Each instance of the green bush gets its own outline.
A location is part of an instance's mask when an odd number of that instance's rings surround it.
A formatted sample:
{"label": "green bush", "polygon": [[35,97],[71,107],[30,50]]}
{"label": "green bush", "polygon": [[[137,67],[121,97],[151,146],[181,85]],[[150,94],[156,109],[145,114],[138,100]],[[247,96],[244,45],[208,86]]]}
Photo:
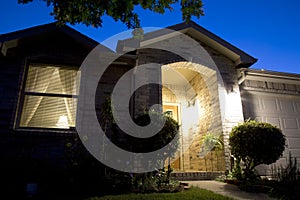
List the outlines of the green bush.
{"label": "green bush", "polygon": [[271,167],[272,173],[273,178],[274,178],[280,182],[289,182],[294,181],[300,179],[299,177],[300,175],[300,171],[297,166],[298,166],[297,162],[297,158],[293,157],[295,158],[292,157],[291,152],[289,152],[289,157],[287,165],[284,167],[282,166],[278,167],[275,165]]}
{"label": "green bush", "polygon": [[[222,151],[224,148],[223,135],[216,134],[210,133],[205,133],[201,138],[200,142],[202,146],[202,150],[201,154],[204,155],[204,156],[206,171],[208,171],[207,164],[207,156],[206,155],[210,154],[211,156],[210,162],[211,166],[211,170],[214,171],[214,166],[216,166],[215,170],[220,171],[219,164],[218,165],[219,160],[219,157],[222,157]],[[215,153],[216,151],[215,157],[212,157],[214,151]],[[214,160],[216,160],[216,163],[214,163]]]}
{"label": "green bush", "polygon": [[206,133],[208,134],[203,135],[201,139],[201,142],[204,147],[206,151],[217,150],[223,150],[224,146],[224,143],[222,139],[222,135],[217,135],[210,133]]}
{"label": "green bush", "polygon": [[[118,125],[114,119],[113,112],[113,106],[108,98],[102,105],[99,114],[98,119],[100,123],[102,122],[101,126],[107,128],[105,133],[112,143],[121,148],[128,151],[138,153],[144,153],[153,152],[162,148],[165,147],[166,152],[164,152],[164,155],[158,154],[157,156],[158,160],[162,160],[159,167],[155,162],[155,168],[163,168],[163,162],[169,157],[173,156],[177,150],[179,145],[178,136],[179,124],[171,117],[166,114],[157,112],[152,110],[145,111],[143,114],[136,116],[132,116],[133,121],[138,125],[143,127],[151,123],[158,131],[162,124],[163,125],[162,129],[157,133],[153,136],[144,138],[140,137],[135,137],[130,135],[122,130]],[[141,132],[140,134],[141,136],[145,133]],[[175,142],[170,143],[173,139]],[[121,120],[127,120],[126,118]],[[164,124],[161,123],[164,122]]]}
{"label": "green bush", "polygon": [[[163,190],[169,191],[174,191],[178,190],[179,183],[174,185],[174,181],[170,180],[170,174],[172,170],[169,165],[166,171],[164,165],[166,159],[173,156],[178,148],[178,132],[179,126],[177,122],[169,116],[151,111],[142,115],[141,115],[134,119],[135,123],[141,126],[147,126],[150,122],[153,123],[159,124],[159,121],[151,121],[150,115],[156,115],[155,120],[165,120],[165,123],[162,129],[154,136],[147,138],[137,138],[130,136],[126,134],[116,127],[114,127],[112,136],[112,140],[124,148],[136,152],[149,152],[154,150],[159,149],[165,146],[167,147],[165,153],[157,153],[156,157],[159,163],[152,163],[153,167],[160,169],[152,172],[147,173],[135,174],[131,174],[131,185],[127,183],[127,186],[130,186],[132,191],[145,193],[152,192],[157,192]],[[124,188],[124,185],[120,184],[121,179],[125,179],[125,183],[127,181],[126,177],[120,177],[115,184],[116,188]],[[174,142],[171,146],[170,141],[174,139],[177,140],[177,142]]]}
{"label": "green bush", "polygon": [[165,169],[156,170],[152,172],[144,173],[131,173],[123,172],[111,169],[108,169],[104,180],[106,185],[110,187],[106,189],[107,194],[119,194],[132,192],[137,193],[142,193],[165,192],[165,193],[181,191],[183,188],[178,181],[170,179],[170,175],[171,171],[170,169],[165,170]]}
{"label": "green bush", "polygon": [[271,185],[273,189],[270,191],[270,195],[279,199],[295,199],[295,200],[300,198],[300,190],[299,192],[300,184],[300,171],[297,167],[297,159],[292,157],[291,153],[290,152],[287,165],[284,167],[282,166],[278,168],[275,165],[272,169],[273,177],[277,180],[272,182],[273,184]]}
{"label": "green bush", "polygon": [[[158,126],[159,127],[162,121],[166,121],[162,129],[155,135],[146,139],[141,140],[140,138],[136,139],[132,139],[132,146],[137,149],[138,149],[143,152],[144,151],[149,152],[157,149],[161,149],[162,147],[167,146],[168,148],[167,152],[170,154],[167,156],[173,156],[175,153],[178,147],[178,142],[174,142],[173,147],[170,142],[175,138],[179,139],[178,138],[178,134],[179,126],[177,122],[174,119],[167,115],[150,111],[146,113],[139,116],[133,121],[140,126],[145,126],[151,123]],[[152,122],[150,116],[154,118]]]}
{"label": "green bush", "polygon": [[270,164],[274,162],[279,159],[283,152],[285,148],[285,137],[280,129],[268,123],[262,122],[257,122],[253,120],[249,120],[233,128],[230,134],[229,143],[231,150],[232,155],[238,159],[240,159],[243,161],[244,165],[243,173],[246,180],[255,178],[254,168],[258,165],[263,164]]}
{"label": "green bush", "polygon": [[[110,169],[106,177],[108,184],[112,186],[113,191],[120,192],[120,193],[133,191],[146,193],[151,192],[158,192],[165,190],[171,192],[178,190],[179,183],[170,180],[170,174],[172,170],[169,165],[166,171],[165,171],[164,167],[166,159],[172,157],[176,153],[179,144],[178,135],[179,125],[174,119],[167,115],[150,110],[141,115],[135,117],[133,120],[138,126],[146,126],[151,123],[155,126],[159,127],[163,124],[160,122],[165,122],[161,130],[153,136],[146,138],[133,137],[120,129],[114,119],[112,111],[112,106],[110,100],[107,100],[101,107],[99,117],[99,121],[103,123],[102,126],[106,128],[106,136],[117,146],[128,151],[138,153],[147,153],[166,147],[164,152],[158,152],[156,156],[157,162],[151,160],[147,163],[142,163],[148,165],[158,170],[151,172],[138,174],[122,172]],[[175,142],[170,143],[173,139]],[[143,132],[140,133],[142,136]]]}

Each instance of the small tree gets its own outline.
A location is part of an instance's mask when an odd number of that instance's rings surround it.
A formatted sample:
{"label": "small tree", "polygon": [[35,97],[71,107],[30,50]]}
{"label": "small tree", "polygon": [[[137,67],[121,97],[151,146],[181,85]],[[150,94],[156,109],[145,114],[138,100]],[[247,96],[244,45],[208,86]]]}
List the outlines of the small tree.
{"label": "small tree", "polygon": [[262,122],[257,122],[253,120],[249,120],[233,128],[230,134],[229,143],[231,147],[231,152],[237,159],[241,159],[244,163],[245,167],[243,170],[244,174],[246,180],[254,178],[254,169],[257,165],[262,164],[270,164],[274,162],[279,159],[283,152],[285,148],[285,137],[280,129],[268,123]]}
{"label": "small tree", "polygon": [[[212,151],[217,151],[223,150],[224,146],[223,140],[222,139],[222,135],[217,135],[211,133],[207,133],[203,135],[200,141],[204,149],[206,155],[207,151],[208,152],[212,155]],[[207,167],[206,156],[204,156],[205,163],[206,169],[207,172]],[[211,165],[213,171],[213,159],[211,159]],[[218,154],[217,156],[217,171],[218,169]]]}

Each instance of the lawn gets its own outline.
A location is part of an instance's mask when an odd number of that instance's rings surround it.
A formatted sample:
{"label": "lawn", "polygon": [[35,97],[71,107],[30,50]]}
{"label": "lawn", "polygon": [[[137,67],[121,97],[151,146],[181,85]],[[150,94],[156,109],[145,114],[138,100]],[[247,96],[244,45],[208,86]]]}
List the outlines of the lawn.
{"label": "lawn", "polygon": [[175,193],[160,193],[140,194],[142,193],[134,194],[113,195],[109,195],[101,197],[92,197],[86,200],[154,200],[152,199],[159,200],[195,200],[193,199],[201,200],[201,199],[205,200],[209,199],[218,200],[232,200],[232,198],[227,197],[214,193],[210,191],[198,188],[192,187],[190,189]]}

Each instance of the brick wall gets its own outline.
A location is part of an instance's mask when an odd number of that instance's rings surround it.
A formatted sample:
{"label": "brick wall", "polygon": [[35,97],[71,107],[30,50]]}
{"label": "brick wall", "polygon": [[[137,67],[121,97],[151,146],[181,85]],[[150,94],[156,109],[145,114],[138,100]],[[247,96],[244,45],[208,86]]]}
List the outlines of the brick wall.
{"label": "brick wall", "polygon": [[8,194],[10,191],[13,199],[15,195],[22,195],[25,191],[25,184],[29,182],[40,182],[59,175],[61,167],[66,164],[65,157],[66,143],[76,135],[75,131],[26,130],[22,129],[17,129],[15,125],[15,119],[17,114],[20,94],[23,85],[26,66],[29,62],[70,65],[79,68],[81,63],[92,47],[84,45],[72,39],[63,33],[54,31],[40,36],[23,38],[18,40],[18,46],[8,50],[5,56],[0,53],[0,149],[0,156],[1,162],[0,171],[3,173],[2,180],[5,185],[4,189]]}

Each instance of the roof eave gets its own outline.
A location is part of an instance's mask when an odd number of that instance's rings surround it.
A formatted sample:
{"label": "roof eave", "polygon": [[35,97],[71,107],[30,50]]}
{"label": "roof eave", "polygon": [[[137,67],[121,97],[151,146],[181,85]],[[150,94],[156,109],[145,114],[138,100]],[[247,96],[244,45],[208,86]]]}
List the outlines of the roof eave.
{"label": "roof eave", "polygon": [[188,24],[190,24],[190,27],[196,30],[200,33],[204,35],[213,41],[219,44],[229,50],[235,54],[239,56],[239,60],[234,60],[236,61],[236,65],[239,69],[242,66],[246,67],[250,67],[252,65],[257,62],[257,59],[248,54],[242,50],[238,48],[221,38],[215,34],[209,31],[196,23],[192,21]]}
{"label": "roof eave", "polygon": [[241,69],[241,76],[239,79],[239,84],[241,84],[246,80],[262,81],[277,82],[291,84],[295,84],[299,85],[300,83],[300,74],[296,74],[290,73],[280,72],[267,70],[263,70],[253,69],[252,69],[245,68]]}
{"label": "roof eave", "polygon": [[[51,31],[55,31],[58,30],[68,35],[77,41],[78,41],[84,45],[92,49],[93,48],[100,44],[96,41],[86,36],[74,29],[66,25],[59,26],[56,21],[52,23],[46,24],[20,30],[0,35],[0,43],[2,44],[6,43],[10,41],[17,40],[28,37],[30,37],[46,33]],[[108,47],[106,50],[113,52],[109,48]]]}
{"label": "roof eave", "polygon": [[[215,50],[219,50],[225,55],[235,62],[237,68],[245,67],[249,67],[255,63],[257,59],[251,56],[240,49],[234,46],[228,42],[192,21],[188,22],[190,23],[185,23],[185,22],[171,26],[166,28],[151,32],[145,34],[142,43],[146,44],[152,41],[155,41],[155,38],[164,38],[161,36],[165,34],[169,34],[172,32],[169,30],[178,31],[182,33],[193,35],[201,39],[206,41],[208,46],[214,46]],[[117,48],[117,52],[126,49],[127,45],[133,44],[134,38],[130,38],[118,42]],[[138,47],[140,46],[135,44],[134,47]]]}

